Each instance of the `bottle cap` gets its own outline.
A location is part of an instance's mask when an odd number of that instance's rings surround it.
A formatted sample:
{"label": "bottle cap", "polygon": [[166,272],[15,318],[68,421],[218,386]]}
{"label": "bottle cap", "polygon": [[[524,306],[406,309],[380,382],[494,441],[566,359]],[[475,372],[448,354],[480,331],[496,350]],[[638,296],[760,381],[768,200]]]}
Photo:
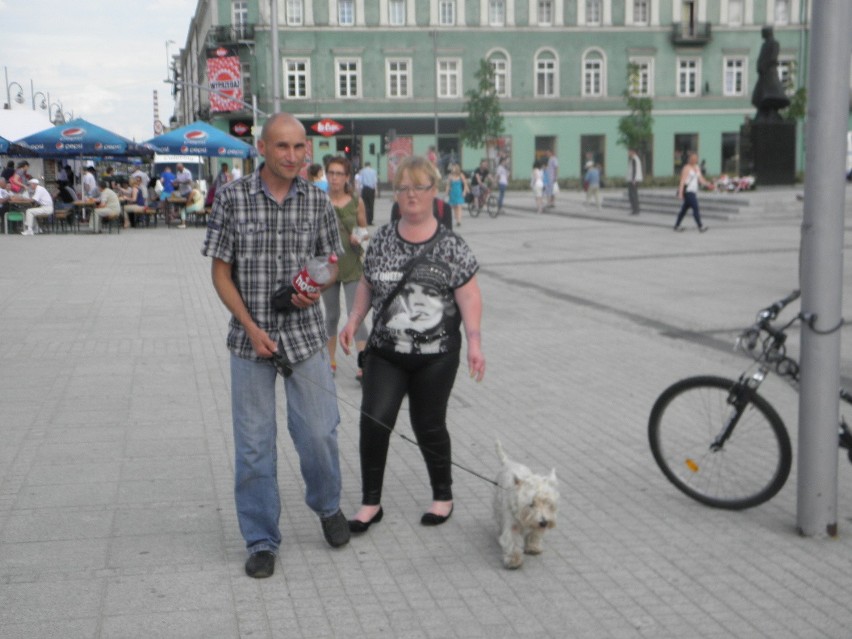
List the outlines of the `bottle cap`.
{"label": "bottle cap", "polygon": [[334,253],[333,253],[329,255],[328,262],[332,264],[336,264],[338,262],[338,258],[336,254]]}

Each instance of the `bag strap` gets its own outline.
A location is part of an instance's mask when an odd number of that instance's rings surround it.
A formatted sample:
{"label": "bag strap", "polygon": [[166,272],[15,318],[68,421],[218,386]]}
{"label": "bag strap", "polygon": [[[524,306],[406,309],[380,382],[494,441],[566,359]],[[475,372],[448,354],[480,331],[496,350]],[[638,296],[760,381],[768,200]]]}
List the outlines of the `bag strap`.
{"label": "bag strap", "polygon": [[[421,263],[445,233],[444,229],[439,225],[435,236],[424,246],[422,250],[407,263],[400,279],[379,308],[375,316],[377,318],[381,318],[389,307],[393,300],[403,288],[409,276],[417,265]],[[368,337],[365,349],[369,347],[379,321],[374,324]]]}

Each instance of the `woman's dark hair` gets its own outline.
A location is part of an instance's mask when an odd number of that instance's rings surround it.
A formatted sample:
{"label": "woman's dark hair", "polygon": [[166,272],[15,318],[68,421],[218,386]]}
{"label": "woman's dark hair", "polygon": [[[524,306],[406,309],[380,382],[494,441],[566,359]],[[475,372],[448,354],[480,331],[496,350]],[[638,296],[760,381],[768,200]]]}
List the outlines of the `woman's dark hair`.
{"label": "woman's dark hair", "polygon": [[322,165],[315,163],[309,166],[307,171],[308,177],[312,180],[316,179],[319,174],[319,171],[322,170]]}

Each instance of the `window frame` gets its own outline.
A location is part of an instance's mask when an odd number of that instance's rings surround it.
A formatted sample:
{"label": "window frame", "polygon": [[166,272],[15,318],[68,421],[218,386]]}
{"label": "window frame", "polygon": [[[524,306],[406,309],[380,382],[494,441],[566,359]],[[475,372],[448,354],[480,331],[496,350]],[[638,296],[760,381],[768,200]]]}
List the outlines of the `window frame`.
{"label": "window frame", "polygon": [[[551,98],[558,98],[560,94],[559,87],[559,56],[553,49],[545,48],[536,52],[534,59],[534,97]],[[547,85],[550,78],[550,92],[540,90],[543,84]],[[547,64],[551,68],[543,68],[543,64]]]}
{"label": "window frame", "polygon": [[[581,0],[585,2],[585,26],[603,26],[603,12],[604,14],[603,0]],[[592,19],[591,14],[592,14],[591,7],[597,7],[597,19]]]}
{"label": "window frame", "polygon": [[[724,55],[722,63],[723,74],[722,81],[722,93],[724,97],[741,97],[746,95],[747,87],[747,76],[748,60],[747,56],[741,55]],[[729,88],[729,79],[733,72],[734,82],[738,79],[739,83],[739,89],[733,88]],[[729,67],[733,63],[739,63],[739,67],[732,70]]]}
{"label": "window frame", "polygon": [[[412,76],[413,62],[412,58],[404,58],[394,57],[385,59],[386,87],[386,98],[393,100],[401,100],[413,98],[412,85]],[[403,78],[405,86],[405,93],[400,92],[397,96],[392,94],[392,78]],[[405,64],[405,70],[395,70],[390,67],[394,64]]]}
{"label": "window frame", "polygon": [[[349,27],[356,25],[356,11],[355,0],[337,0],[337,22],[338,26]],[[349,8],[348,14],[343,12],[345,6]],[[344,21],[344,17],[349,17],[351,21]]]}
{"label": "window frame", "polygon": [[[292,100],[306,100],[311,99],[311,61],[310,57],[292,57],[283,59],[284,86],[283,89],[285,99]],[[290,79],[304,78],[304,95],[293,94],[290,90],[291,86]],[[295,71],[291,70],[290,65],[293,64],[303,64],[305,68]]]}
{"label": "window frame", "polygon": [[[506,13],[507,11],[506,0],[488,0],[488,25],[492,27],[497,27],[506,26]],[[499,20],[495,19],[496,7],[499,7],[499,14],[500,12]]]}
{"label": "window frame", "polygon": [[[388,0],[387,5],[387,20],[389,26],[405,26],[407,18],[406,11],[406,0]],[[397,8],[397,13],[393,10]]]}
{"label": "window frame", "polygon": [[629,58],[629,63],[634,64],[640,67],[640,85],[644,83],[646,87],[646,91],[634,91],[634,87],[628,87],[628,91],[631,97],[654,97],[654,58],[649,56],[633,56]]}
{"label": "window frame", "polygon": [[[351,100],[362,98],[362,63],[360,58],[347,56],[343,56],[334,58],[335,80],[335,95],[336,99]],[[354,69],[341,69],[342,64],[349,64],[354,65]],[[345,94],[341,80],[348,79],[345,89]]]}
{"label": "window frame", "polygon": [[[438,99],[460,99],[463,94],[463,62],[461,57],[440,57],[436,59],[436,92]],[[442,70],[442,65],[451,65],[455,68],[451,70],[447,69]],[[455,80],[454,90],[450,92],[450,80]],[[446,80],[446,88],[442,91],[442,85]]]}
{"label": "window frame", "polygon": [[[285,7],[285,18],[287,26],[302,26],[304,23],[304,11],[303,0],[287,0]],[[297,8],[295,12],[293,8]],[[293,14],[298,13],[298,16]]]}
{"label": "window frame", "polygon": [[[456,26],[458,22],[458,8],[456,0],[438,0],[437,15],[437,21],[439,26]],[[450,11],[451,15],[447,17],[446,10]]]}
{"label": "window frame", "polygon": [[[553,0],[536,0],[536,17],[538,26],[554,26],[554,17],[555,9]],[[547,7],[547,15],[545,16],[543,11]]]}
{"label": "window frame", "polygon": [[[633,4],[633,11],[632,24],[636,26],[650,26],[651,0],[632,0]],[[640,12],[644,12],[644,19],[638,19],[637,16]],[[641,11],[639,11],[640,6],[645,8]]]}
{"label": "window frame", "polygon": [[[694,56],[685,56],[677,58],[676,66],[676,96],[682,98],[692,98],[701,96],[701,58]],[[681,88],[682,83],[681,81],[684,76],[688,77],[690,75],[694,75],[694,92],[682,91]],[[693,65],[691,71],[683,66],[686,62]]]}
{"label": "window frame", "polygon": [[[500,98],[507,98],[511,97],[511,67],[509,55],[505,50],[500,49],[492,51],[487,54],[486,59],[494,70],[495,62],[501,63],[504,67],[499,73],[495,68],[494,78],[495,76],[495,86],[496,96]],[[497,78],[502,78],[503,89],[501,91],[498,85]]]}
{"label": "window frame", "polygon": [[[581,74],[582,78],[581,87],[581,96],[587,98],[595,98],[606,97],[606,57],[604,52],[598,48],[592,48],[585,51],[581,57]],[[598,91],[589,91],[589,80],[597,80],[598,87]],[[597,65],[597,70],[591,70],[588,66],[591,61]]]}

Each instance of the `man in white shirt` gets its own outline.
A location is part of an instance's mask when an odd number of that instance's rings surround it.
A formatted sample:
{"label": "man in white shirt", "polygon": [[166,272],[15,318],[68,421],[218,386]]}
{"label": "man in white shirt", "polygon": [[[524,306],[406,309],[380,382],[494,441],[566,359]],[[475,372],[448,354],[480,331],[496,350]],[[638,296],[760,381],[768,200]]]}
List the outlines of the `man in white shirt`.
{"label": "man in white shirt", "polygon": [[231,181],[234,181],[242,177],[242,172],[237,163],[232,164],[231,177]]}
{"label": "man in white shirt", "polygon": [[148,192],[148,187],[150,179],[148,174],[140,168],[137,168],[130,176],[130,183],[135,178],[139,178],[141,181],[140,189],[141,188],[147,200]]}
{"label": "man in white shirt", "polygon": [[38,178],[31,178],[28,183],[28,188],[30,193],[30,197],[37,206],[26,209],[25,228],[21,235],[32,236],[38,231],[38,224],[36,218],[52,215],[54,211],[52,198],[46,189],[40,185]]}
{"label": "man in white shirt", "polygon": [[101,219],[105,217],[120,216],[122,212],[120,201],[117,194],[111,189],[105,181],[100,182],[101,189],[100,197],[93,216],[93,230],[96,234],[100,232],[100,225]]}
{"label": "man in white shirt", "polygon": [[187,198],[190,194],[192,190],[193,177],[190,171],[181,163],[176,163],[176,176],[174,182],[177,185],[179,193],[182,197]]}

